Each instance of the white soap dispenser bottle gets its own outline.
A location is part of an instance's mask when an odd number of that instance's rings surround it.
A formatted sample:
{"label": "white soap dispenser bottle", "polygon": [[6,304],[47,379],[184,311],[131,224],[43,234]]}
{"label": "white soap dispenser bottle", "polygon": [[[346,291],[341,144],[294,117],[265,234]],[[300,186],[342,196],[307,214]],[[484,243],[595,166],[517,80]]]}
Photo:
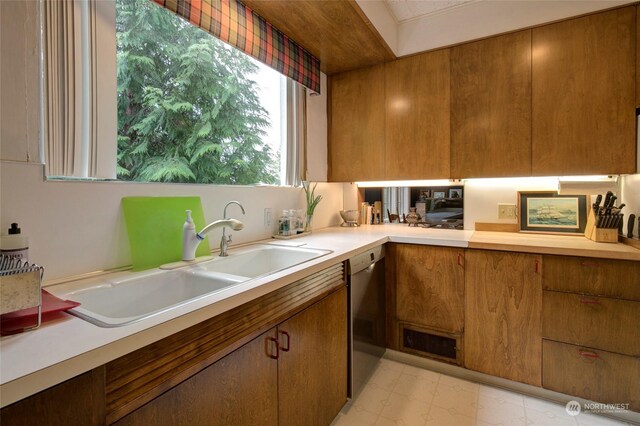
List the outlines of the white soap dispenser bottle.
{"label": "white soap dispenser bottle", "polygon": [[192,210],[186,210],[186,219],[183,226],[183,243],[182,260],[188,261],[195,260],[195,252],[198,244],[194,242],[197,240],[195,226],[191,216]]}
{"label": "white soap dispenser bottle", "polygon": [[15,258],[24,262],[28,261],[28,248],[29,250],[28,238],[22,233],[17,223],[12,223],[8,231],[8,235],[4,235],[0,237],[0,251],[2,255]]}

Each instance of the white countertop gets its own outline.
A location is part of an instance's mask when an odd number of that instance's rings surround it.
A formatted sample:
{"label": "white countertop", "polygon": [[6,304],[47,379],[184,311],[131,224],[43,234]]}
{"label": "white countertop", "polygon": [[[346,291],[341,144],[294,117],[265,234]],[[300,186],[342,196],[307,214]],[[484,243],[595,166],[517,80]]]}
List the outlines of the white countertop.
{"label": "white countertop", "polygon": [[[314,248],[333,250],[333,253],[263,278],[254,279],[155,316],[129,325],[113,328],[101,328],[68,314],[61,314],[58,319],[43,324],[40,329],[12,336],[4,337],[0,340],[0,407],[7,405],[99,366],[124,355],[245,303],[388,241],[404,243],[536,252],[640,260],[640,250],[620,244],[595,243],[582,237],[551,236],[418,228],[397,224],[385,225],[371,225],[354,228],[333,227],[315,231],[312,235],[290,240],[268,240],[260,243],[303,245]],[[235,250],[231,245],[230,254]],[[95,281],[97,277],[85,281]]]}

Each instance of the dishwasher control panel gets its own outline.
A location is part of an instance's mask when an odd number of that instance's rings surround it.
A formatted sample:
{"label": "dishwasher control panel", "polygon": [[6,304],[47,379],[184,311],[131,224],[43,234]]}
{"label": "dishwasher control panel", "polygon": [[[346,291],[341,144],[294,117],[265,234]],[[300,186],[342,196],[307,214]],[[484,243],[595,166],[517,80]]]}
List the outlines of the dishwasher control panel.
{"label": "dishwasher control panel", "polygon": [[349,259],[349,274],[352,275],[367,268],[367,267],[385,257],[384,244],[371,249],[368,250]]}

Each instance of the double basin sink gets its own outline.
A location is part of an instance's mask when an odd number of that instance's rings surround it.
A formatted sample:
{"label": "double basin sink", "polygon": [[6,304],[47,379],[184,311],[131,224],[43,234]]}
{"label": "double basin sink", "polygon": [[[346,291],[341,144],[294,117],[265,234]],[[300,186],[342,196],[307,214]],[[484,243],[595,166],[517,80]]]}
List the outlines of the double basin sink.
{"label": "double basin sink", "polygon": [[96,325],[104,327],[115,327],[129,324],[167,311],[256,278],[272,274],[331,253],[331,251],[311,248],[280,246],[263,244],[239,250],[226,257],[219,257],[212,260],[166,271],[158,269],[115,280],[103,280],[91,285],[70,291],[52,291],[56,296],[80,302],[80,306],[69,312]]}

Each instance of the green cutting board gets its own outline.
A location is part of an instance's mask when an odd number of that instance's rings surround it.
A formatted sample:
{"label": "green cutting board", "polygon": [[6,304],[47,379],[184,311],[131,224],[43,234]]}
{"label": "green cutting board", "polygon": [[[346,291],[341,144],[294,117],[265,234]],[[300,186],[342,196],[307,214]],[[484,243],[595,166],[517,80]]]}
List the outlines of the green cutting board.
{"label": "green cutting board", "polygon": [[[200,198],[196,197],[122,197],[122,203],[131,251],[133,270],[138,271],[157,267],[164,264],[178,261],[182,259],[182,233],[186,215],[185,210],[191,210],[197,232],[205,226],[204,216]],[[211,255],[208,240],[206,237],[200,244],[196,252],[196,256],[202,256]]]}

